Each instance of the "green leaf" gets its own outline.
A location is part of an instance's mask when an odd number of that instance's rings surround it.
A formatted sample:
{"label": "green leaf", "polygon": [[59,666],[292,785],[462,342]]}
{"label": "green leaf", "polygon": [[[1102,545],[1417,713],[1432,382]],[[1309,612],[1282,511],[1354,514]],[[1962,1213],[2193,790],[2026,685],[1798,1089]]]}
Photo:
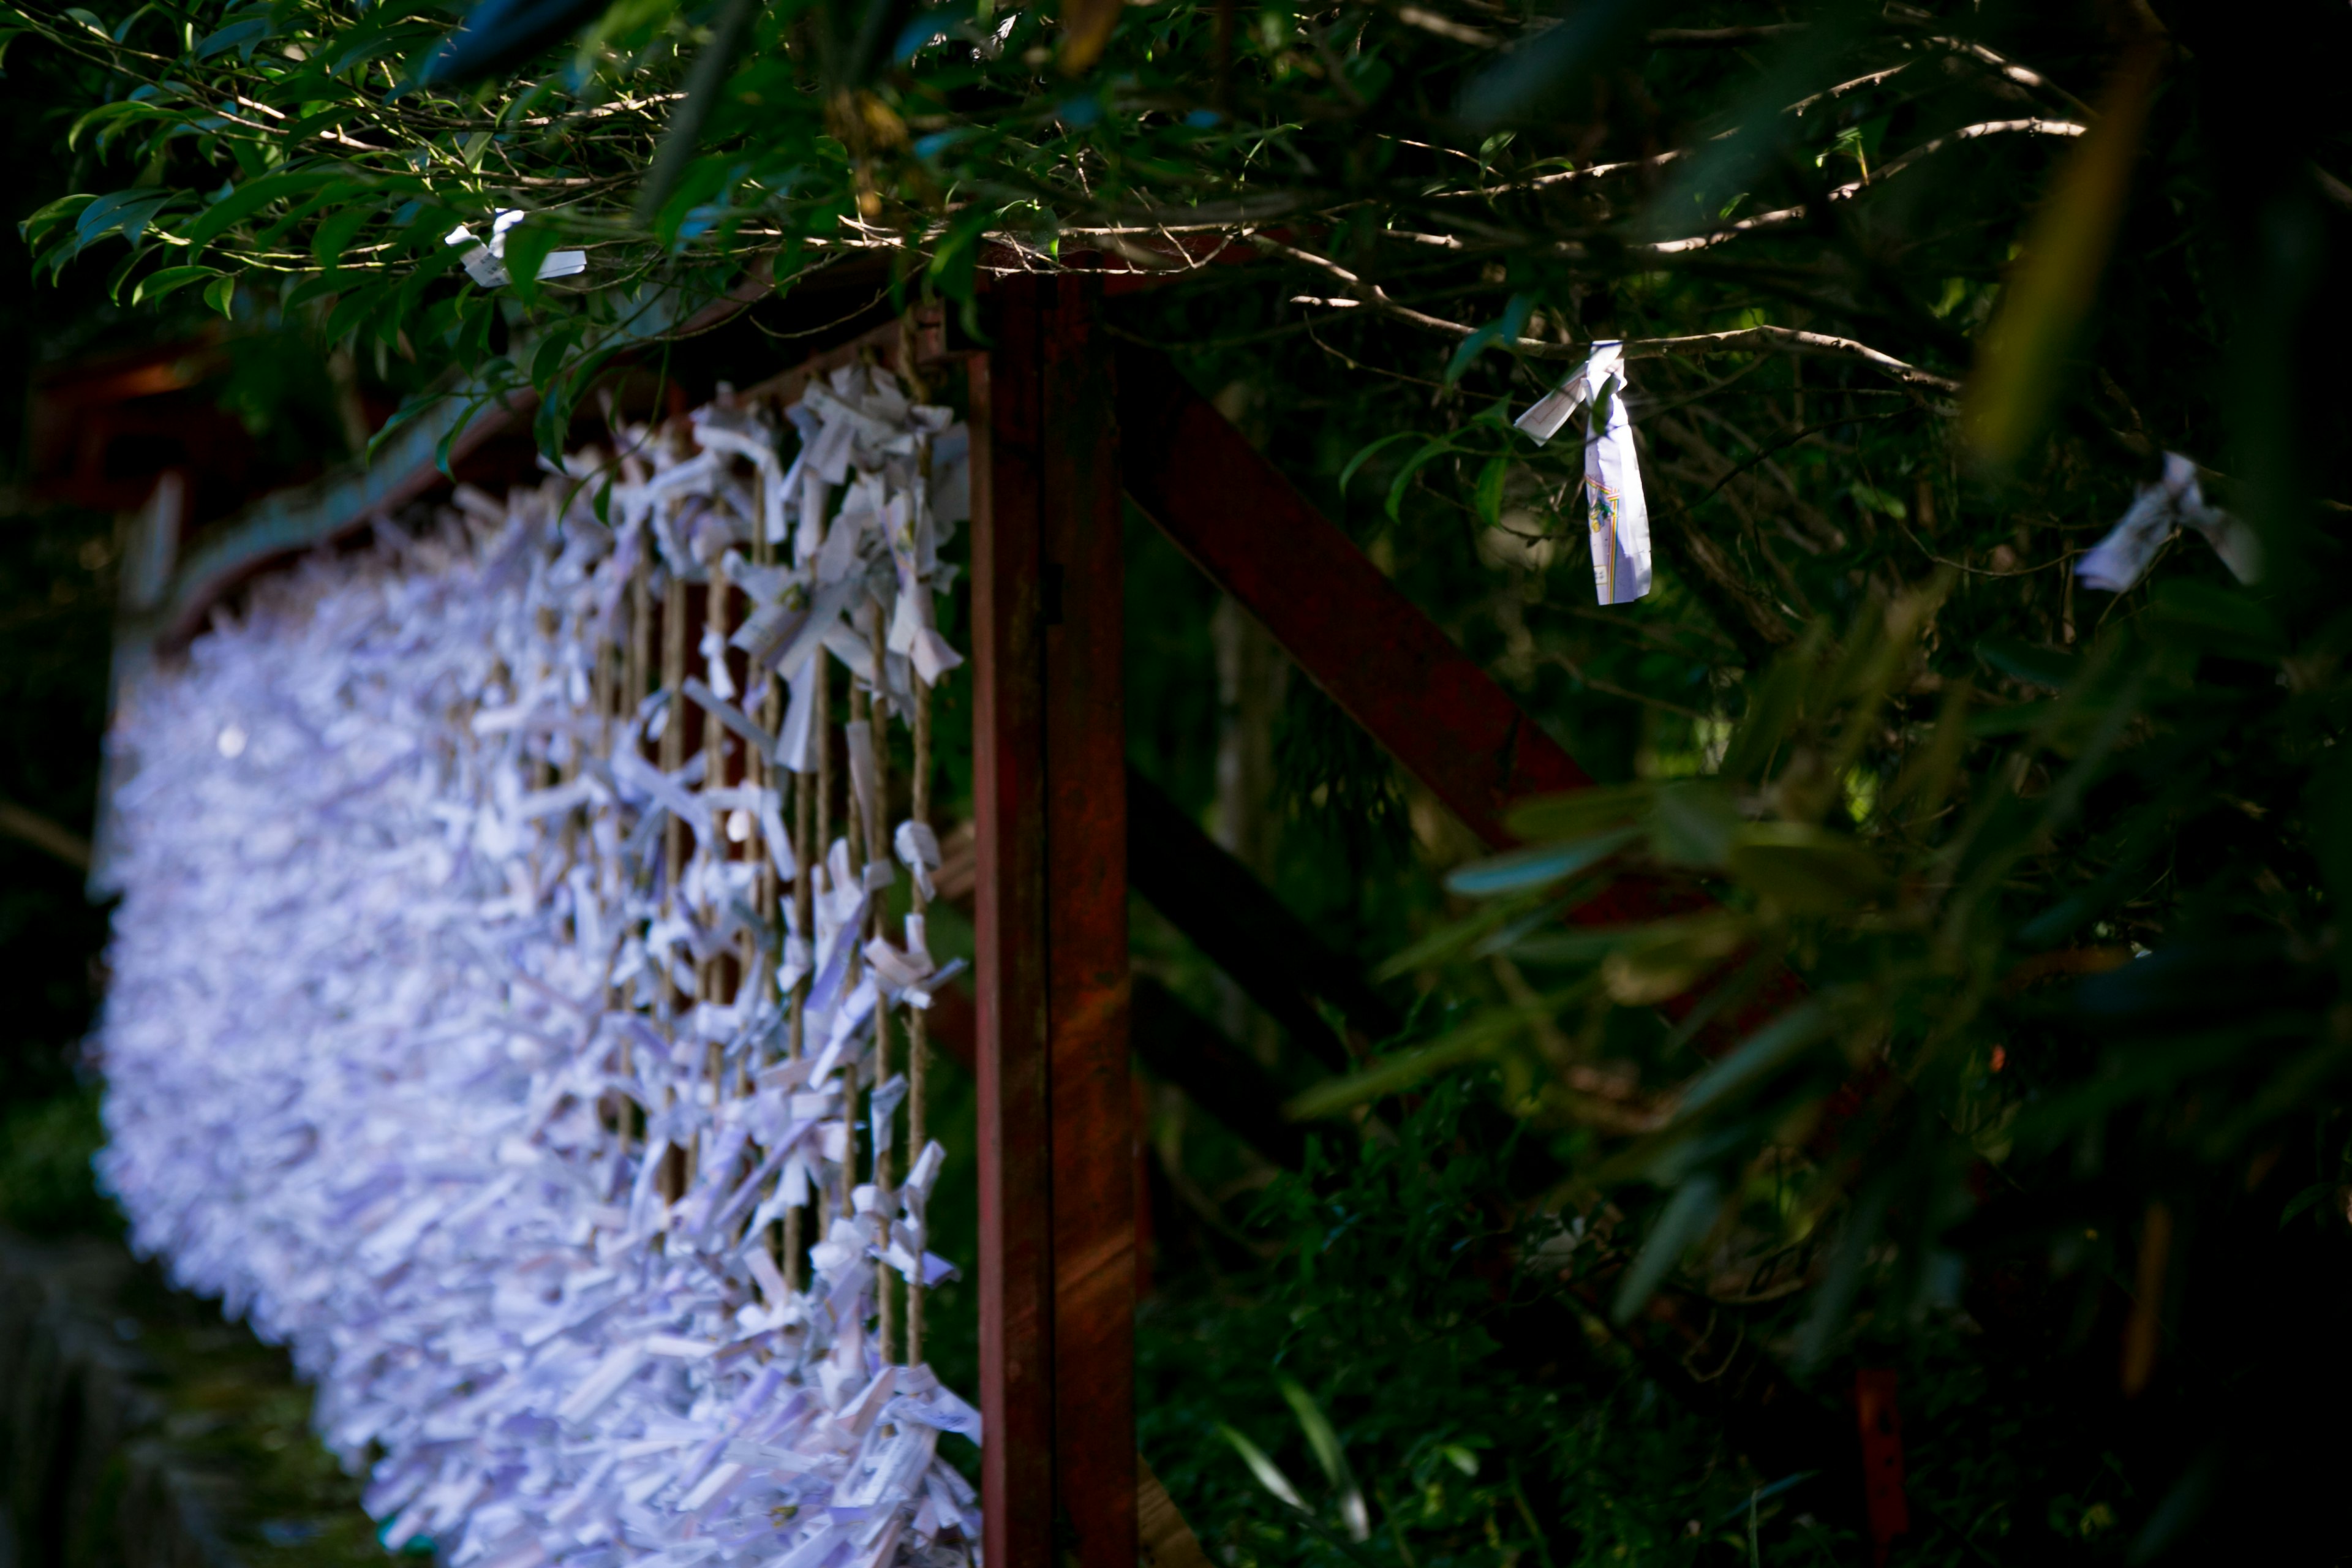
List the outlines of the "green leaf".
{"label": "green leaf", "polygon": [[1505,826],[1516,837],[1530,840],[1580,838],[1638,821],[1649,807],[1655,785],[1646,781],[1618,785],[1601,786],[1526,800],[1512,806],[1506,815]]}
{"label": "green leaf", "polygon": [[1423,467],[1438,457],[1445,455],[1452,450],[1451,442],[1443,437],[1431,437],[1406,463],[1391,485],[1385,503],[1385,512],[1391,521],[1401,521],[1401,509],[1404,496],[1412,479]]}
{"label": "green leaf", "polygon": [[194,58],[201,61],[235,49],[249,61],[255,48],[270,36],[271,28],[269,18],[266,15],[236,22],[215,30],[199,40],[194,52]]}
{"label": "green leaf", "polygon": [[131,302],[135,305],[152,300],[160,300],[180,289],[200,279],[222,277],[220,269],[205,266],[188,265],[162,268],[142,280],[134,290]]}
{"label": "green leaf", "polygon": [[1719,769],[1720,777],[1745,783],[1760,783],[1769,765],[1803,713],[1817,663],[1826,642],[1826,630],[1817,623],[1798,646],[1780,654],[1749,692],[1747,712],[1735,730]]}
{"label": "green leaf", "polygon": [[1701,1173],[1685,1181],[1663,1207],[1634,1260],[1625,1273],[1612,1306],[1612,1319],[1621,1324],[1629,1321],[1646,1303],[1690,1247],[1709,1229],[1723,1202],[1724,1189],[1720,1179],[1711,1173]]}
{"label": "green leaf", "polygon": [[2278,1226],[2283,1229],[2296,1217],[2325,1199],[2334,1189],[2332,1184],[2321,1183],[2306,1187],[2291,1198],[2282,1210]]}
{"label": "green leaf", "polygon": [[2129,195],[2144,125],[2163,65],[2164,52],[2152,35],[2126,53],[2097,117],[2067,156],[2024,237],[2023,252],[2003,293],[1962,396],[1962,433],[1980,460],[1997,468],[2016,462],[2037,437],[2065,380],[2064,362],[2091,308]]}
{"label": "green leaf", "polygon": [[585,329],[578,322],[565,322],[549,331],[533,349],[529,362],[528,377],[531,384],[544,394],[552,381],[562,371],[568,356],[576,347]]}
{"label": "green leaf", "polygon": [[1339,477],[1339,487],[1340,493],[1344,495],[1353,476],[1370,458],[1386,447],[1403,440],[1419,438],[1419,432],[1407,430],[1394,432],[1377,438],[1359,450],[1344,467]]}
{"label": "green leaf", "polygon": [[1491,1009],[1424,1047],[1388,1056],[1357,1073],[1324,1081],[1293,1098],[1284,1106],[1284,1116],[1294,1121],[1307,1121],[1335,1115],[1403,1090],[1454,1066],[1483,1057],[1539,1018],[1547,1018],[1591,989],[1591,981],[1582,982],[1524,1004]]}
{"label": "green leaf", "polygon": [[1525,330],[1535,302],[1531,295],[1522,293],[1512,296],[1498,317],[1478,327],[1462,341],[1451,358],[1444,376],[1444,384],[1453,385],[1484,351],[1498,343],[1514,346]]}
{"label": "green leaf", "polygon": [[93,108],[78,118],[67,133],[66,142],[68,149],[78,149],[84,132],[98,129],[97,145],[102,150],[131,123],[144,120],[177,120],[180,115],[175,111],[147,101],[119,100]]}
{"label": "green leaf", "polygon": [[2080,674],[2084,665],[2079,656],[2032,645],[2012,637],[1998,635],[1982,638],[1975,648],[1980,659],[1997,671],[2030,684],[2062,690]]}
{"label": "green leaf", "polygon": [[1855,1199],[1840,1229],[1830,1264],[1799,1337],[1796,1363],[1802,1369],[1817,1365],[1829,1352],[1832,1339],[1845,1321],[1858,1292],[1869,1254],[1879,1235],[1893,1195],[1893,1184],[1885,1178],[1872,1183]]}
{"label": "green leaf", "polygon": [[[671,109],[669,121],[635,204],[635,216],[641,226],[652,227],[693,156],[709,116],[719,99],[741,50],[744,36],[758,7],[755,0],[721,0],[707,41],[698,49],[683,85],[683,96]],[[667,227],[671,237],[677,233],[674,223]]]}
{"label": "green leaf", "polygon": [[137,187],[98,197],[81,209],[75,220],[77,249],[85,249],[110,233],[121,229],[130,239],[143,228],[150,218],[172,199],[173,193],[157,191],[150,187]]}
{"label": "green leaf", "polygon": [[1228,1424],[1219,1423],[1218,1431],[1234,1449],[1261,1485],[1280,1500],[1301,1512],[1308,1511],[1307,1505],[1294,1486],[1267,1456],[1245,1436]]}
{"label": "green leaf", "polygon": [[1499,455],[1488,460],[1483,469],[1475,492],[1475,514],[1489,527],[1499,527],[1505,485],[1510,464],[1508,455]]}
{"label": "green leaf", "polygon": [[332,169],[297,169],[268,174],[246,181],[204,212],[189,226],[184,236],[194,248],[200,249],[236,224],[254,215],[274,201],[281,200],[341,176]]}
{"label": "green leaf", "polygon": [[1278,1390],[1294,1411],[1309,1443],[1310,1449],[1332,1487],[1340,1492],[1340,1511],[1353,1540],[1360,1542],[1370,1538],[1369,1511],[1335,1428],[1305,1387],[1287,1376],[1277,1376]]}
{"label": "green leaf", "polygon": [[1489,897],[1539,889],[1587,870],[1640,837],[1639,829],[1629,827],[1591,837],[1561,843],[1532,846],[1457,868],[1445,879],[1450,890],[1467,897]]}
{"label": "green leaf", "polygon": [[1515,911],[1526,907],[1523,903],[1499,902],[1485,906],[1465,919],[1442,927],[1391,956],[1374,970],[1374,980],[1384,982],[1432,967],[1448,960],[1510,922]]}
{"label": "green leaf", "polygon": [[1573,8],[1560,22],[1506,51],[1471,79],[1460,100],[1460,117],[1474,132],[1484,132],[1530,119],[1558,124],[1563,100],[1581,89],[1585,79],[1616,54],[1649,8],[1632,0],[1597,0]]}
{"label": "green leaf", "polygon": [[330,216],[320,224],[312,236],[311,252],[323,270],[332,272],[338,268],[343,252],[374,214],[370,205],[355,205]]}
{"label": "green leaf", "polygon": [[2238,586],[2169,576],[2155,584],[2141,620],[2152,639],[2179,643],[2216,656],[2260,663],[2274,663],[2287,652],[2287,637],[2274,616],[2260,600]]}
{"label": "green leaf", "polygon": [[393,437],[411,424],[451,401],[455,395],[447,392],[427,392],[408,395],[381,428],[370,438],[366,457],[371,463],[375,456]]}
{"label": "green leaf", "polygon": [[1868,849],[1854,840],[1803,823],[1764,823],[1747,826],[1728,855],[1728,869],[1734,877],[1787,911],[1802,914],[1834,914],[1860,907],[1885,888],[1887,879],[1884,869]]}
{"label": "green leaf", "polygon": [[203,297],[207,307],[226,317],[232,313],[236,283],[234,277],[221,276],[205,287]]}
{"label": "green leaf", "polygon": [[1564,966],[1593,964],[1618,951],[1643,942],[1651,928],[1637,925],[1611,927],[1544,931],[1520,937],[1499,949],[1516,962],[1525,964]]}
{"label": "green leaf", "polygon": [[1748,1090],[1782,1069],[1829,1034],[1832,1021],[1827,1009],[1817,1001],[1808,1001],[1770,1021],[1702,1073],[1683,1093],[1675,1116],[1676,1125],[1688,1124],[1730,1098]]}
{"label": "green leaf", "polygon": [[22,221],[20,227],[28,243],[36,244],[53,228],[70,220],[77,219],[80,212],[100,198],[89,194],[76,193],[58,197],[37,209]]}
{"label": "green leaf", "polygon": [[996,226],[1002,215],[998,210],[976,205],[951,222],[931,253],[925,272],[946,299],[969,301],[976,297],[976,262],[984,236]]}
{"label": "green leaf", "polygon": [[515,295],[528,303],[537,303],[544,291],[539,274],[542,264],[562,237],[553,222],[535,215],[509,230],[503,259],[510,276]]}
{"label": "green leaf", "polygon": [[342,294],[330,312],[322,332],[330,342],[339,342],[360,326],[375,309],[386,301],[401,287],[398,279],[389,279],[362,286]]}
{"label": "green leaf", "polygon": [[1716,780],[1685,780],[1665,784],[1657,790],[1648,826],[1654,854],[1670,864],[1701,867],[1722,867],[1746,826],[1729,787]]}

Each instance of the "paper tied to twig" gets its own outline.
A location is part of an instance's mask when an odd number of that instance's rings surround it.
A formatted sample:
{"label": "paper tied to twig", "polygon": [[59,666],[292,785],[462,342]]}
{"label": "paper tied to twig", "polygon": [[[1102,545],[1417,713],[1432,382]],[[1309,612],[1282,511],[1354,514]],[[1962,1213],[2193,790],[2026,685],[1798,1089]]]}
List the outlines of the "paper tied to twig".
{"label": "paper tied to twig", "polygon": [[1554,437],[1580,406],[1591,405],[1584,447],[1584,480],[1596,590],[1601,605],[1628,604],[1649,594],[1654,578],[1648,514],[1628,405],[1621,342],[1596,342],[1588,358],[1572,375],[1520,416],[1515,426],[1541,446]]}
{"label": "paper tied to twig", "polygon": [[[460,256],[462,265],[477,285],[485,289],[505,287],[513,281],[504,262],[508,233],[525,219],[526,214],[520,209],[501,209],[495,214],[489,240],[486,247],[467,226],[459,225],[444,238],[446,245],[470,247]],[[541,261],[535,277],[541,281],[581,274],[588,266],[585,250],[564,249],[549,252]]]}
{"label": "paper tied to twig", "polygon": [[2259,539],[2242,520],[2207,502],[2201,494],[2196,463],[2180,454],[2167,452],[2158,481],[2140,487],[2134,501],[2116,527],[2075,564],[2075,577],[2086,587],[2121,594],[2135,584],[2178,529],[2186,528],[2202,535],[2239,582],[2251,584],[2260,578],[2262,563]]}

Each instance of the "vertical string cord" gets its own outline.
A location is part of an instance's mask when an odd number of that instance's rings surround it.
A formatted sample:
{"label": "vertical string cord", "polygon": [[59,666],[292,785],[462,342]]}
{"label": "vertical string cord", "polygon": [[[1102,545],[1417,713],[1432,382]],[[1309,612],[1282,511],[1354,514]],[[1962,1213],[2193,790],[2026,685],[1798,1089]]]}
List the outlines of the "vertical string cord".
{"label": "vertical string cord", "polygon": [[[676,773],[683,764],[684,721],[681,689],[684,675],[686,603],[686,584],[672,571],[665,591],[662,620],[662,677],[667,703],[657,763],[666,773]],[[664,877],[659,908],[666,916],[671,912],[677,899],[683,867],[683,825],[673,814],[664,824]],[[679,999],[672,958],[666,952],[660,958],[661,971],[655,989],[665,1037],[675,1040],[675,1021]],[[674,1203],[687,1190],[683,1175],[686,1154],[673,1144],[663,1159],[677,1162],[665,1171],[661,1188],[664,1198]],[[665,1090],[665,1106],[675,1102],[675,1089]]]}
{"label": "vertical string cord", "polygon": [[[843,1106],[845,1149],[840,1169],[840,1212],[856,1222],[853,1194],[860,1155],[858,1130],[866,1100],[858,1060],[853,1054],[844,1067]],[[845,789],[845,832],[848,874],[862,889],[868,838],[865,800],[860,799],[854,761],[843,770]],[[842,994],[853,994],[865,974],[859,929],[843,932],[838,940],[847,942]],[[848,692],[847,722],[867,725],[870,737],[870,699],[865,684],[852,674]]]}
{"label": "vertical string cord", "polygon": [[[833,775],[835,771],[831,713],[832,659],[821,646],[811,656],[814,662],[812,689],[814,738],[818,757],[814,806],[814,828],[811,847],[814,869],[804,874],[803,879],[824,879],[827,897],[836,890],[830,887],[829,852],[832,840]],[[822,1240],[830,1228],[834,1195],[830,1184],[818,1184],[814,1238]],[[800,1268],[800,1254],[794,1251],[794,1270]],[[795,1281],[803,1277],[795,1271]]]}
{"label": "vertical string cord", "polygon": [[[629,638],[622,651],[623,668],[620,712],[615,715],[616,727],[608,744],[617,743],[619,734],[627,734],[633,746],[637,743],[633,726],[646,700],[652,647],[652,614],[650,586],[650,564],[644,553],[641,535],[640,552],[633,567],[629,589],[630,621]],[[624,1081],[635,1086],[632,1034],[623,1031],[618,1062]],[[625,1106],[623,1112],[631,1124],[623,1139],[624,1148],[633,1146],[639,1130],[636,1116]]]}
{"label": "vertical string cord", "polygon": [[[925,1009],[911,1006],[907,1012],[908,1068],[908,1143],[910,1160],[919,1158],[927,1141],[926,1102],[929,1053]],[[910,784],[912,821],[929,826],[930,764],[930,691],[918,676],[912,683],[913,759]],[[917,1268],[907,1285],[907,1365],[922,1363],[925,1293],[923,1258],[929,1241],[927,1216],[914,1247]],[[925,913],[929,901],[919,880],[910,890],[910,908],[918,918]]]}
{"label": "vertical string cord", "polygon": [[[685,720],[681,688],[685,674],[687,597],[686,584],[673,572],[667,584],[662,613],[662,688],[666,700],[663,727],[658,744],[657,764],[665,773],[674,774],[684,765]],[[684,861],[684,825],[673,813],[664,824],[664,879],[659,904],[664,914],[671,913],[678,898]],[[660,992],[667,998],[674,988],[667,966]]]}
{"label": "vertical string cord", "polygon": [[[908,1161],[919,1159],[928,1139],[926,1103],[929,1056],[926,1011],[910,1005],[906,1013],[908,1063],[907,1121]],[[917,673],[910,680],[912,710],[908,717],[912,736],[909,817],[915,824],[929,826],[930,754],[930,690]],[[913,1238],[914,1273],[906,1280],[906,1364],[923,1363],[925,1287],[924,1263],[929,1239],[927,1219]],[[898,364],[911,403],[927,404],[929,393],[919,370],[919,332],[913,310],[900,315]],[[931,462],[929,439],[918,437],[917,460],[927,498]],[[929,900],[918,878],[910,888],[910,916],[920,919],[925,915]],[[912,591],[929,592],[919,579]]]}
{"label": "vertical string cord", "polygon": [[[787,847],[793,852],[796,884],[805,885],[805,860],[799,855],[797,809],[804,792],[795,776],[778,761],[762,761],[763,789],[772,787],[777,795],[777,822],[784,835],[784,845],[768,847],[761,867],[763,900],[761,910],[762,940],[770,943],[774,973],[781,977],[788,958],[781,912],[785,893],[774,858],[775,847]],[[800,1056],[802,980],[796,980],[781,1002],[786,1016],[785,1037],[780,1054],[790,1059]],[[771,1255],[788,1276],[796,1228],[789,1216],[771,1223],[764,1239]],[[762,689],[761,714],[763,726],[774,734],[778,701],[772,675],[758,674]],[[786,1178],[779,1171],[761,1197],[764,1202]]]}
{"label": "vertical string cord", "polygon": [[[701,745],[706,766],[702,787],[705,792],[726,786],[725,733],[715,709],[705,710]],[[722,564],[712,562],[705,591],[707,627],[715,637],[722,661],[728,628],[728,584]],[[706,1045],[706,1068],[712,1110],[715,1115],[722,1101],[723,1047],[715,1037]],[[719,956],[715,955],[702,963],[699,989],[705,1000],[724,1003],[731,999],[719,994],[725,988]],[[723,864],[730,857],[730,840],[723,826],[719,826],[716,845],[703,847],[710,859]],[[714,901],[723,894],[719,887],[712,889],[714,906],[704,913],[714,925],[718,912]],[[705,680],[722,670],[708,670]]]}
{"label": "vertical string cord", "polygon": [[[588,642],[593,661],[590,671],[590,710],[597,722],[592,740],[573,739],[575,772],[583,762],[579,748],[592,744],[600,758],[608,757],[614,710],[618,697],[614,663],[622,647],[605,639],[612,628],[609,618],[601,617],[590,624]],[[600,899],[604,896],[605,869],[596,833],[592,827],[582,836],[586,845],[593,887]],[[599,994],[604,1011],[615,1011],[616,1002],[611,982],[611,963],[607,963]],[[625,1102],[614,1105],[617,1139],[625,1147],[628,1138],[627,1111]],[[630,1062],[626,1031],[621,1031],[617,1049],[624,1080]],[[577,930],[578,912],[575,907],[574,924]]]}
{"label": "vertical string cord", "polygon": [[[877,602],[868,635],[874,682],[870,706],[873,762],[866,812],[869,860],[888,867],[891,852],[887,821],[888,689],[884,615]],[[876,1217],[885,1232],[878,1240],[886,1252],[893,1210],[894,1168],[893,1149],[896,1111],[891,1110],[873,1129],[872,1175],[877,1199]],[[885,1363],[893,1361],[897,1332],[898,1305],[887,1266],[877,1270],[878,1349]],[[874,1014],[877,1088],[887,1084],[891,1075],[889,1006],[878,994]],[[875,937],[887,936],[889,882],[876,889],[868,915],[868,931]]]}
{"label": "vertical string cord", "polygon": [[[796,930],[805,943],[813,931],[813,884],[817,872],[813,848],[815,774],[804,772],[793,774],[793,844],[797,872],[792,891]],[[788,1284],[795,1291],[802,1288],[803,1209],[793,1205],[782,1216],[783,1272]],[[789,1001],[787,1051],[791,1059],[799,1060],[805,1055],[805,999],[813,976],[804,974],[794,984]],[[821,707],[816,713],[821,757],[824,718]],[[821,687],[822,681],[812,682],[813,689]]]}

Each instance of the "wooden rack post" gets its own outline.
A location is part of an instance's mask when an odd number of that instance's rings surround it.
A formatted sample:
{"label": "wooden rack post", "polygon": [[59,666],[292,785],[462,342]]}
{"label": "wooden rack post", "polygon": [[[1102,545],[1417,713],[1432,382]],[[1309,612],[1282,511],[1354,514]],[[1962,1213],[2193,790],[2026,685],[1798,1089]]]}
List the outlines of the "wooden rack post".
{"label": "wooden rack post", "polygon": [[1095,288],[1076,279],[1014,278],[992,291],[992,350],[971,363],[973,620],[982,1374],[985,1551],[991,1568],[1051,1568],[1059,1559],[1058,1514],[1082,1568],[1132,1568],[1137,1557],[1132,1323],[1135,1287],[1132,1099],[1129,1058],[1119,466],[1108,346],[1097,322]]}

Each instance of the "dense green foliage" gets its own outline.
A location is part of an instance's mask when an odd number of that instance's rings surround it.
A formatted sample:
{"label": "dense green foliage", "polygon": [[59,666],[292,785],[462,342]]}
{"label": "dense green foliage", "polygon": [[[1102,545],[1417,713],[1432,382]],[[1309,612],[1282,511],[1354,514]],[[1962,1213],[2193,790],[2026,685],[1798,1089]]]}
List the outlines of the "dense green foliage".
{"label": "dense green foliage", "polygon": [[[2352,1289],[2344,900],[2352,890],[2342,518],[2352,492],[2340,302],[2352,144],[2328,70],[2352,19],[2316,4],[2282,6],[2257,30],[2190,6],[1423,5],[856,7],[833,0],[742,8],[624,0],[509,81],[417,86],[454,6],[299,0],[106,11],[12,10],[11,69],[34,54],[82,91],[76,184],[25,229],[47,271],[101,268],[122,300],[200,297],[248,327],[300,322],[349,352],[373,395],[538,385],[551,445],[614,352],[747,276],[775,289],[861,253],[887,257],[896,290],[975,307],[989,268],[1120,265],[1171,276],[1117,307],[1116,330],[1161,345],[1609,787],[1521,816],[1530,849],[1494,862],[1297,680],[1272,743],[1286,826],[1265,867],[1293,906],[1428,998],[1412,1034],[1355,1081],[1300,1087],[1302,1114],[1375,1107],[1311,1174],[1276,1177],[1208,1134],[1155,1140],[1191,1218],[1146,1337],[1147,1448],[1231,1561],[1580,1562],[1749,1549],[1740,1500],[1849,1455],[1768,1462],[1730,1402],[1748,1469],[1655,1401],[1674,1373],[1628,1349],[1662,1309],[1729,1325],[1830,1413],[1857,1363],[1902,1368],[1922,1560],[2195,1555],[2301,1562],[2328,1478],[2296,1419],[2352,1394],[2336,1310]],[[1591,605],[1574,441],[1537,450],[1507,421],[1596,336],[1626,340],[1662,571],[1640,606]],[[1206,808],[1222,714],[1197,585],[1139,601],[1133,752],[1185,805]],[[2187,535],[2129,593],[2095,593],[2073,570],[2169,449],[2199,460],[2209,493],[2253,527],[2268,565],[2249,588]],[[1852,1560],[1844,1479],[1758,1500],[1757,1555]],[[1591,1355],[1529,1375],[1496,1318],[1559,1311]],[[510,207],[509,288],[478,287],[445,236]],[[1213,1014],[1214,979],[1146,920],[1142,957]],[[1314,1507],[1309,1528],[1259,1483],[1215,1424],[1241,1433]],[[1641,884],[1717,900],[1659,921],[1602,900]],[[580,279],[533,282],[538,258],[572,244],[591,253]],[[1372,1539],[1348,1540],[1347,1475],[1361,1485]],[[680,104],[697,138],[647,174]],[[1143,543],[1135,573],[1182,577]]]}

